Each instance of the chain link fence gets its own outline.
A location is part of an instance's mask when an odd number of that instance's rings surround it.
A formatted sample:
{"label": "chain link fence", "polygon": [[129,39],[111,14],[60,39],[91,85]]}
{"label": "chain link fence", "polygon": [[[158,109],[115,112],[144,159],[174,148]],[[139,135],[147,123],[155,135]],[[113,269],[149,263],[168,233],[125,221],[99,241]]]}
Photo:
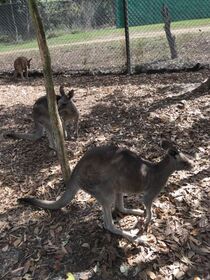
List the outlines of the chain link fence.
{"label": "chain link fence", "polygon": [[[78,72],[87,71],[116,72],[141,70],[188,66],[190,67],[198,63],[208,65],[210,57],[210,0],[204,0],[105,0],[74,0],[62,1],[44,0],[39,2],[39,9],[42,17],[51,54],[53,71],[58,72]],[[32,57],[32,69],[38,70],[42,68],[37,44],[29,11],[27,0],[10,0],[0,6],[0,72],[13,72],[13,60],[19,56]],[[162,13],[163,3],[168,7],[171,23],[171,34],[175,39],[178,57],[172,60],[170,54],[170,50],[165,31]]]}

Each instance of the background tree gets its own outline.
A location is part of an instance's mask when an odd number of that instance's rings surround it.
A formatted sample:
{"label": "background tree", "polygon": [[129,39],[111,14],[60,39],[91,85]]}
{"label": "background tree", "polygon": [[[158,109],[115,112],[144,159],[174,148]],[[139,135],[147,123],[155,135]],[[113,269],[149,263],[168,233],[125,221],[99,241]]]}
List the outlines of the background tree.
{"label": "background tree", "polygon": [[12,1],[13,0],[10,0],[10,4],[11,10],[12,19],[14,27],[15,33],[15,40],[17,43],[19,39],[18,30],[15,17],[14,12],[14,5]]}
{"label": "background tree", "polygon": [[164,24],[164,28],[166,35],[166,36],[169,46],[171,54],[171,59],[174,59],[178,57],[177,53],[175,37],[171,32],[171,20],[168,7],[164,4],[161,11],[165,25]]}

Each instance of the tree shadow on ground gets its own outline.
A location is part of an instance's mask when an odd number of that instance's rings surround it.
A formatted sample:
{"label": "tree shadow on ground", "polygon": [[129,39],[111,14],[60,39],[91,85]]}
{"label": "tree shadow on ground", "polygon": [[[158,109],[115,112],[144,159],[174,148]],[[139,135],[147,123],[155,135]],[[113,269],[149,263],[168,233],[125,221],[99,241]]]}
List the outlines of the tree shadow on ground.
{"label": "tree shadow on ground", "polygon": [[[100,207],[89,199],[82,203],[77,200],[69,205],[70,212],[64,215],[61,211],[49,212],[32,210],[28,207],[17,207],[4,213],[2,219],[7,216],[11,216],[8,222],[16,221],[9,230],[5,228],[2,245],[10,244],[10,250],[15,250],[13,259],[18,257],[18,263],[9,265],[11,270],[22,267],[26,267],[25,263],[30,259],[31,263],[30,273],[35,280],[64,275],[67,272],[80,272],[92,269],[98,265],[101,270],[101,274],[93,275],[92,279],[119,279],[148,279],[148,271],[155,271],[164,272],[161,276],[171,275],[174,269],[169,270],[168,267],[187,260],[182,258],[192,253],[192,262],[185,267],[184,275],[176,275],[176,279],[193,279],[193,275],[203,276],[208,267],[206,261],[208,257],[200,252],[197,245],[191,248],[191,229],[185,241],[184,235],[177,237],[177,230],[189,225],[198,231],[192,236],[203,245],[207,238],[205,226],[197,226],[204,217],[199,216],[193,217],[193,211],[199,211],[200,204],[196,204],[196,190],[204,179],[208,178],[209,169],[203,165],[197,173],[187,173],[181,178],[175,175],[163,194],[159,197],[159,201],[167,201],[170,206],[177,207],[177,212],[166,217],[161,216],[161,208],[155,204],[153,208],[154,216],[150,233],[157,237],[157,244],[153,243],[150,248],[132,245],[121,238],[108,233],[101,228],[102,222]],[[145,98],[138,96],[126,96],[118,91],[100,98],[97,105],[93,105],[89,113],[83,114],[80,126],[80,156],[89,144],[98,145],[114,142],[132,149],[148,159],[157,159],[164,153],[158,145],[161,133],[169,138],[173,136],[177,141],[180,149],[193,154],[198,152],[200,147],[204,149],[202,156],[208,159],[207,150],[209,135],[209,117],[206,110],[206,119],[196,118],[191,125],[183,130],[177,123],[182,121],[173,122],[161,116],[149,114],[147,109],[150,105],[154,110],[170,108],[170,105],[178,104],[180,100],[169,97],[168,104],[161,107],[162,102],[155,101],[147,102],[148,94]],[[36,161],[36,156],[48,166],[53,165],[53,161],[50,157],[48,162],[47,148],[38,142],[35,148],[30,142],[18,141],[20,142],[3,144],[7,151],[3,155],[9,161],[14,160],[14,165],[21,165],[17,172],[20,176],[21,170],[28,175],[35,169],[34,180],[39,169],[45,166]],[[184,191],[187,184],[193,185],[189,192],[192,197],[192,204],[187,200],[188,194],[181,193],[184,200],[180,202],[172,194],[182,186]],[[54,197],[53,189],[50,185],[39,193],[31,193],[47,198]],[[135,195],[126,199],[126,205],[133,207],[140,207]],[[167,223],[174,220],[177,224],[172,235],[166,235]],[[207,210],[208,200],[203,188],[198,200]],[[127,277],[120,272],[120,266],[128,263],[129,258],[129,269]],[[48,175],[43,173],[39,185],[51,181]],[[158,245],[163,240],[169,250],[165,252]],[[23,227],[18,228],[16,220],[23,218]],[[30,130],[32,124],[23,123],[17,123]],[[185,114],[183,109],[178,109],[179,115]],[[13,156],[8,156],[7,152],[13,149]],[[106,78],[104,84],[110,85],[112,83]],[[19,189],[18,195],[24,195],[23,191]],[[14,243],[19,237],[22,243]],[[3,279],[12,279],[9,274]],[[94,77],[93,82],[89,80],[88,85],[94,84]],[[7,125],[6,117],[2,122]],[[98,86],[102,79],[97,79]],[[16,115],[18,108],[11,117]],[[122,80],[118,79],[113,84]],[[34,187],[34,181],[30,187]],[[28,163],[30,156],[32,160]],[[13,181],[17,178],[13,176]],[[39,275],[43,272],[43,277]],[[209,109],[204,107],[203,110]]]}
{"label": "tree shadow on ground", "polygon": [[[16,105],[7,108],[2,106],[0,114],[1,122],[0,136],[1,140],[1,144],[0,151],[1,155],[0,164],[1,173],[4,174],[4,183],[10,188],[15,188],[26,180],[28,183],[28,189],[32,185],[32,181],[35,184],[42,185],[41,181],[49,184],[54,177],[53,175],[51,179],[48,173],[43,171],[52,169],[56,170],[56,166],[60,166],[55,151],[49,148],[48,138],[44,137],[36,141],[6,138],[5,133],[13,131],[23,133],[33,133],[34,125],[31,115],[31,106]],[[69,159],[72,159],[72,152],[69,148],[67,151]],[[15,185],[13,184],[14,180],[17,181]]]}
{"label": "tree shadow on ground", "polygon": [[[172,251],[166,248],[161,251],[151,255],[151,249],[156,251],[159,241],[150,245],[153,248],[133,245],[129,242],[125,241],[123,246],[118,242],[123,240],[120,236],[115,236],[102,228],[102,223],[101,210],[98,204],[88,202],[87,204],[74,201],[68,208],[68,212],[37,210],[33,208],[25,206],[17,207],[4,214],[9,216],[14,215],[15,219],[10,221],[15,225],[8,232],[6,228],[1,233],[2,237],[6,235],[3,245],[8,243],[17,245],[11,246],[9,250],[2,253],[0,259],[4,263],[3,258],[7,259],[9,255],[16,258],[16,262],[11,261],[4,265],[4,270],[1,271],[5,279],[10,279],[18,275],[17,267],[21,269],[21,274],[26,267],[29,260],[31,266],[29,271],[35,280],[44,279],[47,277],[65,277],[67,272],[71,272],[77,275],[92,275],[91,279],[148,279],[148,271],[158,270],[167,273],[166,266],[174,266],[175,270],[177,267],[177,262],[186,255],[189,248],[188,240],[182,242],[182,244],[175,243]],[[193,276],[205,274],[194,262],[189,266],[184,265],[182,273],[175,279],[183,279],[183,276],[190,280]],[[40,270],[33,269],[33,262],[44,268]],[[119,269],[122,265],[126,269],[123,274]],[[130,265],[126,267],[127,259],[130,259]],[[195,251],[194,259],[200,255]],[[95,269],[100,262],[100,270]],[[19,220],[17,224],[17,212],[19,216]],[[153,226],[153,233],[155,234],[155,226]],[[166,242],[170,242],[169,236]],[[174,260],[174,253],[177,257]],[[36,216],[32,215],[35,211]]]}
{"label": "tree shadow on ground", "polygon": [[[97,204],[93,212],[92,205],[86,204],[81,204],[77,201],[72,203],[68,208],[68,212],[64,213],[61,211],[40,211],[40,217],[33,219],[33,215],[28,212],[34,212],[30,207],[24,206],[29,209],[22,207],[17,207],[6,212],[1,218],[2,220],[6,215],[11,217],[14,216],[14,220],[10,219],[14,224],[13,230],[8,232],[6,228],[1,233],[2,236],[6,235],[4,242],[8,242],[10,235],[15,229],[15,235],[11,241],[12,243],[17,237],[23,241],[8,252],[4,252],[1,256],[2,260],[14,250],[19,265],[24,266],[24,263],[29,259],[33,262],[34,259],[46,267],[46,277],[44,269],[41,275],[38,270],[34,271],[33,279],[45,279],[49,274],[49,269],[52,271],[51,276],[61,275],[61,269],[63,276],[68,272],[80,272],[88,270],[96,265],[98,261],[102,261],[107,262],[107,257],[111,263],[118,258],[122,249],[118,245],[118,241],[119,237],[115,236],[111,237],[109,233],[102,228],[101,219],[101,212]],[[4,276],[12,263],[7,263],[4,267],[4,271],[0,271]],[[3,279],[12,279],[10,273]],[[17,212],[19,215],[19,221],[17,226]],[[65,244],[65,250],[63,249],[62,244]],[[28,222],[22,222],[24,218]],[[12,264],[14,269],[16,264]],[[29,250],[33,247],[33,251]],[[109,251],[113,248],[113,252]],[[77,270],[80,266],[80,271]]]}
{"label": "tree shadow on ground", "polygon": [[12,131],[19,132],[23,133],[32,132],[34,128],[33,120],[31,118],[31,110],[30,106],[16,105],[8,108],[3,108],[0,115],[1,119],[1,149],[2,159],[6,160],[6,162],[2,162],[2,170],[6,171],[7,163],[15,161],[13,168],[15,168],[18,174],[23,167],[23,172],[27,175],[38,174],[39,170],[46,166],[47,161],[52,161],[53,155],[48,147],[48,144],[46,139],[34,142],[33,141],[21,140],[12,139],[5,136],[5,133]]}
{"label": "tree shadow on ground", "polygon": [[[56,86],[64,83],[69,86],[74,86],[84,88],[96,87],[100,88],[102,86],[107,87],[112,86],[114,87],[119,85],[120,86],[133,85],[137,86],[148,85],[154,86],[155,83],[158,84],[160,83],[160,76],[161,78],[161,83],[167,85],[168,90],[173,84],[180,80],[180,75],[178,79],[176,73],[172,73],[168,74],[166,73],[164,74],[155,74],[149,75],[145,74],[128,76],[124,74],[114,75],[89,75],[91,76],[85,75],[84,76],[78,75],[53,75],[53,79]],[[5,85],[26,86],[26,85],[30,86],[35,84],[44,86],[44,78],[35,75],[30,77],[30,72],[29,75],[29,80],[25,80],[17,79],[15,82],[12,75],[5,75],[0,77],[0,84]],[[184,72],[182,82],[190,84],[195,83],[201,83],[204,78],[208,78],[209,74],[209,70],[204,70],[194,73],[188,72]],[[161,77],[165,77],[165,81],[163,78]]]}
{"label": "tree shadow on ground", "polygon": [[209,94],[208,90],[207,92],[195,92],[197,93],[186,92],[182,94],[177,96],[169,97],[164,98],[164,100],[159,100],[156,102],[155,102],[149,106],[148,112],[153,112],[158,109],[163,109],[172,105],[179,103],[180,101],[193,100],[202,96],[209,95]]}
{"label": "tree shadow on ground", "polygon": [[[195,118],[191,126],[186,127],[183,134],[183,127],[176,125],[176,123],[165,120],[160,117],[150,117],[147,111],[145,112],[143,108],[144,100],[141,100],[137,97],[132,97],[132,104],[129,103],[129,99],[122,94],[118,93],[118,96],[109,96],[101,99],[99,104],[93,106],[90,114],[84,117],[83,123],[89,120],[89,128],[95,134],[95,138],[97,143],[97,133],[99,138],[103,135],[107,142],[114,142],[121,145],[122,144],[136,150],[145,157],[151,159],[162,155],[162,150],[156,146],[161,134],[168,138],[171,136],[176,136],[180,149],[194,155],[198,152],[200,148],[204,149],[208,154],[208,143],[210,127],[210,122],[208,114],[205,107],[202,112],[205,117]],[[195,174],[193,170],[189,176],[176,182],[177,189],[189,183],[195,186],[191,192],[196,193],[196,186],[209,177],[209,168],[205,168]],[[193,100],[209,94],[207,93],[197,93],[191,95],[183,94],[177,98],[168,98],[166,103],[157,102],[150,106],[155,110],[168,108],[172,105],[177,104],[182,100]],[[181,205],[183,209],[180,208],[179,213],[183,220],[183,223],[190,223],[195,209],[192,209],[188,199],[183,201]],[[204,207],[204,212],[208,213],[208,207],[207,188],[198,197],[191,195],[194,202],[196,198],[198,203]],[[186,269],[186,274],[196,274],[196,270],[201,276],[203,267],[197,271],[196,265],[192,265],[190,269]],[[205,241],[207,231],[203,228],[196,238],[201,238],[201,243]],[[186,244],[182,244],[183,252],[188,251],[188,245],[186,241]],[[195,228],[199,222],[199,218],[194,218],[193,225]],[[174,191],[174,185],[169,185],[169,191]],[[197,250],[195,258],[199,258],[199,253]],[[183,115],[183,110],[180,108],[179,114]],[[135,207],[135,199],[131,203]],[[195,159],[195,162],[199,163],[199,159]],[[98,127],[97,132],[93,128]],[[179,249],[179,245],[177,245],[177,252]],[[206,264],[206,253],[204,258]],[[182,279],[183,275],[177,278]],[[205,234],[201,234],[203,229]],[[204,270],[206,272],[207,265]]]}

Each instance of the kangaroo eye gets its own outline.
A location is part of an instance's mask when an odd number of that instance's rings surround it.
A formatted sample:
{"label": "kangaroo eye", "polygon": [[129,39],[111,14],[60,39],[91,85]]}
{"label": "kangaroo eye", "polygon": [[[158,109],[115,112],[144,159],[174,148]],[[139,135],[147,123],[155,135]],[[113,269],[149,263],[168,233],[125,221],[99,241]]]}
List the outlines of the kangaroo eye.
{"label": "kangaroo eye", "polygon": [[175,157],[180,153],[178,151],[174,149],[170,149],[168,152],[168,154],[169,154],[174,157]]}

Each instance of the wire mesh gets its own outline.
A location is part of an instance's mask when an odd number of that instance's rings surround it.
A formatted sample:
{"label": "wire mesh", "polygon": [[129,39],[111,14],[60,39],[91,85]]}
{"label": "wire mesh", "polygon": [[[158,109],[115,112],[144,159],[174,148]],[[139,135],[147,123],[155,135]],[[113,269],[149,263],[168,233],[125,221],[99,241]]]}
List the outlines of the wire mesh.
{"label": "wire mesh", "polygon": [[[124,24],[123,0],[71,0],[65,1],[41,0],[38,6],[42,17],[51,54],[53,71],[60,71],[120,71],[126,69],[127,57]],[[182,62],[196,62],[205,63],[209,61],[210,55],[210,0],[166,0],[165,3],[168,7],[171,19],[171,31],[176,41],[178,58],[171,62],[170,51],[165,32],[163,18],[161,13],[163,0],[127,0],[131,63],[132,69],[141,64],[168,63],[178,64]],[[13,63],[16,57],[21,56],[32,57],[32,69],[42,69],[38,48],[28,7],[28,0],[10,0],[0,6],[0,71],[13,71]]]}
{"label": "wire mesh", "polygon": [[[178,59],[172,61],[169,47],[164,29],[164,23],[162,15],[162,1],[143,1],[129,0],[129,11],[130,39],[132,60],[131,62],[133,66],[148,63],[158,63],[159,67],[169,62],[174,64],[187,63],[204,63],[204,64],[210,60],[210,47],[209,43],[210,37],[210,10],[210,2],[193,0],[191,1],[165,1],[168,8],[171,21],[171,30],[172,34],[175,38],[176,46],[178,55]],[[141,21],[145,25],[140,25]]]}

